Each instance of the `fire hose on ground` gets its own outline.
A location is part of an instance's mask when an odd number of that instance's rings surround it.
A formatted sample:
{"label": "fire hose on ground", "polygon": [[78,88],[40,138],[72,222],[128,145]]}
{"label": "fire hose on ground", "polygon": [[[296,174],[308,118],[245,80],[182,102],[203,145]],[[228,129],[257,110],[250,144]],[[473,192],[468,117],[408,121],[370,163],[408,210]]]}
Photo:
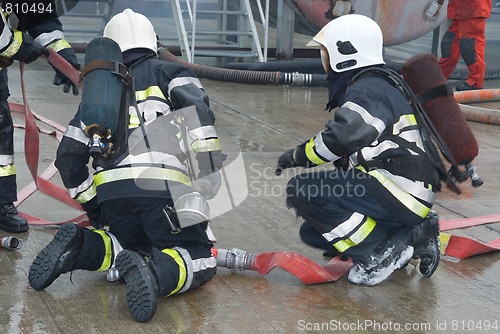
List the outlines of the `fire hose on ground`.
{"label": "fire hose on ground", "polygon": [[[213,253],[217,260],[218,266],[225,267],[232,270],[254,270],[263,275],[267,275],[273,268],[280,268],[299,278],[305,285],[331,282],[340,279],[349,269],[353,265],[350,260],[345,261],[337,256],[326,264],[322,266],[300,254],[291,252],[273,252],[253,254],[234,248],[231,250],[213,249]],[[25,156],[31,174],[34,181],[19,192],[17,204],[21,203],[35,191],[39,190],[49,196],[77,209],[81,209],[80,205],[74,200],[70,198],[65,189],[49,181],[49,180],[57,171],[52,163],[44,172],[38,175],[39,144],[39,133],[54,135],[59,139],[64,128],[58,124],[40,116],[32,112],[28,105],[23,77],[24,65],[20,64],[23,104],[11,104],[11,110],[24,113],[26,125],[25,144]],[[500,237],[486,244],[470,238],[441,233],[440,237],[442,246],[441,253],[461,260],[474,255],[500,250]],[[444,231],[471,226],[476,226],[500,221],[500,215],[496,215],[440,221],[441,231]],[[62,58],[55,53],[51,53],[47,60],[81,87],[80,77],[78,72]],[[52,222],[21,212],[20,214],[28,220],[29,224],[42,225],[61,225],[67,222],[75,222],[83,226],[89,225],[85,214],[64,222]],[[2,247],[6,249],[16,249],[21,244],[12,237],[2,238]],[[37,126],[35,117],[46,124],[54,127],[57,131],[49,131]]]}

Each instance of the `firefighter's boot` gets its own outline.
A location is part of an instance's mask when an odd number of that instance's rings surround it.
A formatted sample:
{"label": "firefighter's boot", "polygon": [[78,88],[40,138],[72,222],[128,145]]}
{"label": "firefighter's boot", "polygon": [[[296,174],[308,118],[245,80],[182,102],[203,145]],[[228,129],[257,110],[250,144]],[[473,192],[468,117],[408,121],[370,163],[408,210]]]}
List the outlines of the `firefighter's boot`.
{"label": "firefighter's boot", "polygon": [[386,279],[396,270],[404,267],[412,257],[413,253],[413,247],[403,240],[398,237],[394,237],[390,240],[382,243],[373,253],[374,254],[367,255],[360,259],[353,259],[353,267],[349,270],[348,279],[351,283],[358,285],[370,286],[378,284]]}
{"label": "firefighter's boot", "polygon": [[413,257],[420,260],[419,269],[424,277],[430,277],[438,267],[440,259],[440,247],[438,214],[434,211],[430,211],[429,213],[423,221],[416,225],[412,232],[412,244],[414,248],[414,253]]}
{"label": "firefighter's boot", "polygon": [[53,240],[41,251],[32,263],[28,276],[31,287],[36,290],[42,290],[49,286],[56,279],[62,274],[72,271],[82,248],[83,242],[83,232],[81,227],[73,223],[66,223],[60,227],[54,236]]}
{"label": "firefighter's boot", "polygon": [[139,322],[145,322],[151,319],[155,314],[157,307],[157,298],[158,286],[156,278],[145,258],[138,253],[128,250],[123,250],[118,255],[116,259],[115,265],[119,272],[120,277],[124,279],[127,290],[127,301],[128,307],[134,319]]}
{"label": "firefighter's boot", "polygon": [[16,207],[11,201],[10,203],[6,203],[0,204],[0,229],[8,232],[15,233],[19,233],[28,231],[29,227],[27,220],[19,216]]}

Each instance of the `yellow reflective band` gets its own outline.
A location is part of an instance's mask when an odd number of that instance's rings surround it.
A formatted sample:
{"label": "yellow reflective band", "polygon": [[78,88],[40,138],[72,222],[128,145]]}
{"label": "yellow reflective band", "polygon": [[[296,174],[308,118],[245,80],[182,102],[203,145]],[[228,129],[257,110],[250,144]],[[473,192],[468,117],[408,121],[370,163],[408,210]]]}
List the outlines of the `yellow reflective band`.
{"label": "yellow reflective band", "polygon": [[7,49],[1,53],[0,54],[2,56],[6,56],[4,57],[10,58],[16,54],[21,46],[23,40],[21,31],[15,30],[13,35],[13,39],[11,43]]}
{"label": "yellow reflective band", "polygon": [[122,168],[110,170],[102,171],[94,176],[94,182],[96,186],[112,182],[130,179],[153,179],[165,181],[173,181],[185,184],[189,186],[192,186],[191,180],[187,175],[182,172],[174,170],[154,167],[129,167],[125,168]]}
{"label": "yellow reflective band", "polygon": [[440,240],[440,253],[444,255],[445,255],[448,244],[451,237],[451,234],[444,233],[440,232],[439,236]]}
{"label": "yellow reflective band", "polygon": [[421,203],[411,195],[403,190],[391,180],[387,177],[382,174],[377,170],[373,170],[368,172],[361,166],[357,166],[356,168],[368,174],[376,179],[396,198],[405,206],[411,211],[420,217],[424,219],[429,212],[430,208]]}
{"label": "yellow reflective band", "polygon": [[129,129],[136,128],[140,125],[140,121],[138,116],[136,115],[130,115],[129,122]]}
{"label": "yellow reflective band", "polygon": [[88,188],[88,189],[81,193],[75,198],[78,203],[83,204],[88,202],[93,199],[96,195],[96,187],[94,183]]}
{"label": "yellow reflective band", "polygon": [[64,39],[60,39],[48,45],[47,47],[57,52],[62,51],[60,50],[71,48],[70,44],[65,40]]}
{"label": "yellow reflective band", "polygon": [[399,120],[398,122],[393,125],[393,134],[396,135],[400,133],[402,129],[409,126],[413,126],[417,124],[417,122],[414,114],[409,114],[405,115],[402,115]]}
{"label": "yellow reflective band", "polygon": [[187,270],[184,262],[182,258],[179,253],[175,250],[167,248],[162,250],[162,252],[172,257],[177,264],[179,268],[179,280],[177,285],[175,289],[171,292],[170,292],[168,296],[172,295],[176,293],[181,290],[181,289],[184,285],[186,281],[187,274]]}
{"label": "yellow reflective band", "polygon": [[101,266],[97,271],[103,271],[108,270],[111,266],[112,259],[113,257],[112,244],[111,239],[104,230],[91,230],[94,232],[98,234],[102,237],[105,247],[105,254],[102,265]]}
{"label": "yellow reflective band", "polygon": [[151,86],[146,89],[147,90],[137,91],[135,92],[137,102],[145,100],[149,97],[157,97],[166,100],[166,99],[162,91],[159,86]]}
{"label": "yellow reflective band", "polygon": [[16,170],[14,165],[9,165],[5,166],[0,166],[0,177],[2,177],[14,175],[16,174]]}
{"label": "yellow reflective band", "polygon": [[326,162],[318,156],[314,150],[314,138],[312,138],[306,143],[305,148],[305,153],[307,158],[316,165],[320,165]]}
{"label": "yellow reflective band", "polygon": [[376,225],[376,221],[371,217],[367,217],[366,221],[363,224],[360,228],[347,239],[338,241],[332,245],[340,252],[343,252],[351,247],[356,246],[359,244],[372,232]]}
{"label": "yellow reflective band", "polygon": [[192,143],[191,146],[196,153],[203,152],[209,152],[214,151],[221,150],[221,147],[219,139],[205,139],[203,140],[197,140]]}

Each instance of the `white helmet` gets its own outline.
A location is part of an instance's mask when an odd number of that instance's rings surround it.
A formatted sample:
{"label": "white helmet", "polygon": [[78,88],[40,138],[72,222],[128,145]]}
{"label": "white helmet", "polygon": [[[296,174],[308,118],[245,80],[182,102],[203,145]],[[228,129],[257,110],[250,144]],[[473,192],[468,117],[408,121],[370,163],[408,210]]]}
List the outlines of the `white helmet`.
{"label": "white helmet", "polygon": [[347,14],[331,21],[320,30],[307,45],[312,47],[317,46],[321,46],[321,53],[324,69],[328,72],[330,67],[334,71],[338,73],[372,65],[385,64],[382,56],[383,50],[383,37],[382,32],[378,24],[369,17],[357,14]]}
{"label": "white helmet", "polygon": [[124,11],[113,16],[105,26],[103,36],[114,40],[119,45],[122,52],[136,48],[145,48],[153,51],[157,54],[157,37],[153,25],[147,17],[128,8],[124,10]]}

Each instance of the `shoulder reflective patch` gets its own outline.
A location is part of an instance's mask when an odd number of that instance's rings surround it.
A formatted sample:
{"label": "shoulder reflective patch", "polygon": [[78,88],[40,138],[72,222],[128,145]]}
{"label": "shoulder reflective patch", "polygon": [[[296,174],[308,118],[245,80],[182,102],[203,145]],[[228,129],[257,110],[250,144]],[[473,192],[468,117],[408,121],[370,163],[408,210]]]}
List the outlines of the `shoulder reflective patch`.
{"label": "shoulder reflective patch", "polygon": [[411,114],[406,114],[408,115],[402,115],[399,120],[399,121],[394,124],[392,133],[395,135],[399,134],[401,131],[408,127],[417,125],[415,115]]}
{"label": "shoulder reflective patch", "polygon": [[383,121],[373,116],[365,109],[359,105],[353,102],[349,101],[342,105],[342,108],[347,108],[357,113],[361,116],[365,123],[372,126],[376,129],[379,134],[383,132],[383,131],[386,127]]}
{"label": "shoulder reflective patch", "polygon": [[194,77],[179,77],[171,80],[168,86],[168,94],[170,95],[172,90],[178,87],[184,86],[185,85],[192,84],[201,89],[203,89],[203,87],[198,79]]}

